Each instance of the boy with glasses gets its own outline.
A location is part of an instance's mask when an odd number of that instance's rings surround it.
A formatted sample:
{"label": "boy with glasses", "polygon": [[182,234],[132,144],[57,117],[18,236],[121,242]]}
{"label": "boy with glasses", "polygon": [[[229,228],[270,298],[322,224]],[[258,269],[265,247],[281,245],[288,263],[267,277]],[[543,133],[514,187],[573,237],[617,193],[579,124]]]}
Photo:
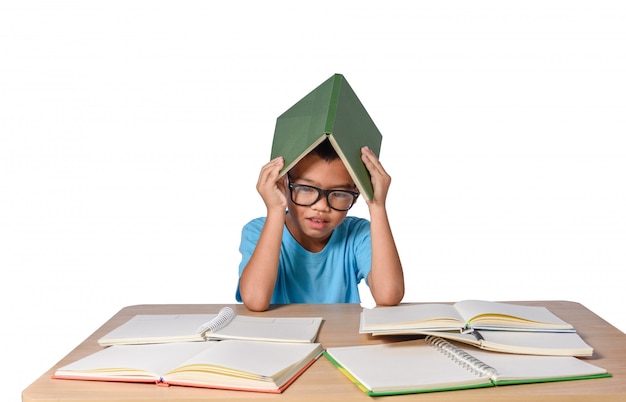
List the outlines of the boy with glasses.
{"label": "boy with glasses", "polygon": [[279,177],[279,173],[284,164],[282,156],[274,159],[262,167],[256,187],[267,207],[267,216],[252,220],[243,227],[240,248],[242,259],[239,269],[240,277],[236,295],[237,300],[253,311],[266,311],[270,304],[311,303],[359,303],[358,283],[365,279],[377,305],[397,305],[404,295],[403,271],[388,219],[385,202],[391,180],[374,153],[366,147],[362,147],[362,159],[371,176],[374,193],[373,199],[367,202],[371,220],[346,215],[358,198],[359,194],[352,178],[328,140],[325,140],[292,168],[286,175]]}

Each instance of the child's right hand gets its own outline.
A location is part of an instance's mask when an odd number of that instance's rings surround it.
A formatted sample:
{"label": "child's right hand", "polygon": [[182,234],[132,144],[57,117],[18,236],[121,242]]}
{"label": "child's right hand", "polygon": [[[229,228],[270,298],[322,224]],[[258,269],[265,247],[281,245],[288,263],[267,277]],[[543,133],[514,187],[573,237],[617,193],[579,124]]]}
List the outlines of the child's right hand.
{"label": "child's right hand", "polygon": [[284,164],[284,159],[281,157],[277,157],[262,167],[256,187],[264,202],[268,210],[276,208],[284,211],[287,207],[287,201],[285,196],[286,182],[286,175],[280,178],[278,176]]}

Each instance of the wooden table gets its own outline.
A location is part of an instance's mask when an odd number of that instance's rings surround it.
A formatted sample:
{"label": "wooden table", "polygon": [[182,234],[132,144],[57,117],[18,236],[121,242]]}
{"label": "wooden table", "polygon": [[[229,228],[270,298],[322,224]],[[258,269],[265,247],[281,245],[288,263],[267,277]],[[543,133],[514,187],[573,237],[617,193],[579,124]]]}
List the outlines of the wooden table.
{"label": "wooden table", "polygon": [[[96,340],[137,314],[217,313],[223,305],[181,305],[141,305],[125,307],[54,366],[23,391],[23,401],[133,401],[198,401],[202,400],[237,401],[279,400],[284,401],[369,401],[381,398],[372,398],[363,393],[324,357],[320,358],[282,394],[278,395],[249,392],[218,390],[176,386],[160,387],[153,384],[143,384],[65,380],[54,380],[50,378],[56,368],[69,363],[101,349]],[[514,303],[546,307],[564,320],[573,324],[582,338],[595,348],[594,356],[584,359],[608,370],[614,377],[600,379],[517,385],[478,389],[384,397],[390,401],[399,402],[407,400],[426,401],[448,401],[453,399],[465,402],[498,400],[515,401],[626,401],[626,335],[580,304],[566,301],[527,301]],[[318,340],[325,347],[371,344],[409,339],[408,337],[375,337],[358,333],[360,306],[356,304],[322,304],[316,305],[296,304],[272,307],[268,312],[254,313],[237,304],[229,304],[238,314],[274,316],[320,316],[324,319]]]}

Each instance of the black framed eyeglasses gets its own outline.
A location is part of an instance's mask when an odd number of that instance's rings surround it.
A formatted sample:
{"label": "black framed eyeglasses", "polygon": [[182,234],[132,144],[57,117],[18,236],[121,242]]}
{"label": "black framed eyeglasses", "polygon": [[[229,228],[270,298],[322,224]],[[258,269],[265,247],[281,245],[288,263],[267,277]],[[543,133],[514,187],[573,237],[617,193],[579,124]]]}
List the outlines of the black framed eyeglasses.
{"label": "black framed eyeglasses", "polygon": [[325,195],[328,206],[333,209],[339,211],[348,211],[354,204],[360,193],[346,190],[325,190],[312,186],[300,184],[297,184],[289,182],[288,185],[290,190],[292,203],[301,206],[310,206],[318,202],[321,197]]}

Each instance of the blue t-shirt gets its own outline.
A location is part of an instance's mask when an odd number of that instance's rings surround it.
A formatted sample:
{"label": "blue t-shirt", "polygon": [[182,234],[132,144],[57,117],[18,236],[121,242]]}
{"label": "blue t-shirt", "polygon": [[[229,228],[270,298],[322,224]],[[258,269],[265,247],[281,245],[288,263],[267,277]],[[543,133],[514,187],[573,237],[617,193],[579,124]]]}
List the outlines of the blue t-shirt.
{"label": "blue t-shirt", "polygon": [[[317,253],[308,252],[294,239],[285,225],[282,239],[277,279],[271,301],[272,304],[309,303],[359,303],[358,283],[367,277],[371,268],[371,252],[370,221],[348,215],[343,222],[334,230],[324,249]],[[263,217],[251,221],[243,227],[240,248],[242,259],[239,268],[240,277],[255,248],[265,221]],[[237,285],[236,300],[242,302],[238,285]]]}

